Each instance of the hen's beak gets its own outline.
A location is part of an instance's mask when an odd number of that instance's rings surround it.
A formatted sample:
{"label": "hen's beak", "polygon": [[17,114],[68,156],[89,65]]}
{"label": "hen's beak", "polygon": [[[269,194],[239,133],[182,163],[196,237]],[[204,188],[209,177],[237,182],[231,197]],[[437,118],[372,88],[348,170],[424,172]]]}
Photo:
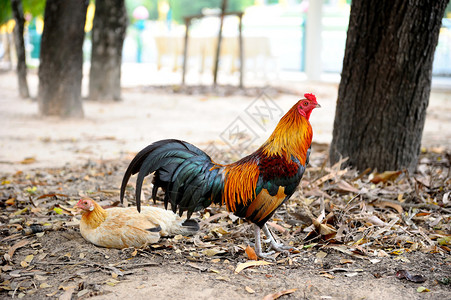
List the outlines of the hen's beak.
{"label": "hen's beak", "polygon": [[72,208],[74,209],[74,213],[77,214],[81,213],[82,211],[82,209],[76,205],[75,204]]}
{"label": "hen's beak", "polygon": [[321,105],[317,103],[315,107],[316,108],[321,108]]}

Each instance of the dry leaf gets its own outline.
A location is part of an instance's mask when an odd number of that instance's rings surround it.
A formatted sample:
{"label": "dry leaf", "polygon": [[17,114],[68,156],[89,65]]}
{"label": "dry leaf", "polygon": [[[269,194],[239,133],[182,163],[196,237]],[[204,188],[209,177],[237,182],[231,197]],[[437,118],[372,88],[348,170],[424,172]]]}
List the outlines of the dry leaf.
{"label": "dry leaf", "polygon": [[449,192],[444,193],[442,200],[443,204],[445,205],[449,204],[447,203],[451,201],[449,201],[451,191]]}
{"label": "dry leaf", "polygon": [[325,236],[333,234],[337,232],[337,230],[332,226],[328,224],[320,224],[319,227],[319,231],[322,236]]}
{"label": "dry leaf", "polygon": [[215,278],[218,280],[222,280],[223,281],[230,282],[230,278],[223,276],[219,276]]}
{"label": "dry leaf", "polygon": [[55,295],[57,295],[55,294],[59,291],[57,290],[53,292],[45,295],[48,297],[53,297]]}
{"label": "dry leaf", "polygon": [[253,294],[255,293],[255,290],[254,290],[248,286],[246,286],[245,289],[248,293]]}
{"label": "dry leaf", "polygon": [[226,251],[221,250],[218,248],[215,248],[211,249],[206,249],[202,251],[203,254],[209,257],[214,256],[218,254],[222,254],[226,252]]}
{"label": "dry leaf", "polygon": [[398,270],[395,275],[398,279],[406,279],[413,282],[417,283],[421,283],[426,281],[426,277],[425,277],[421,275],[412,275],[406,270]]}
{"label": "dry leaf", "polygon": [[75,287],[73,286],[70,286],[63,288],[65,291],[64,293],[60,295],[59,300],[71,300],[72,296],[73,292],[74,294]]}
{"label": "dry leaf", "polygon": [[223,228],[221,227],[216,228],[212,229],[212,231],[218,233],[222,235],[229,234],[229,232]]}
{"label": "dry leaf", "polygon": [[42,281],[47,280],[48,277],[39,275],[35,275],[35,277],[34,278],[38,281]]}
{"label": "dry leaf", "polygon": [[[79,298],[86,294],[88,294],[90,291],[88,289],[84,289],[82,290],[77,293],[77,297]],[[137,288],[139,288],[138,286]]]}
{"label": "dry leaf", "polygon": [[58,288],[58,290],[62,290],[66,291],[71,289],[75,289],[77,287],[75,286],[66,286],[60,285]]}
{"label": "dry leaf", "polygon": [[326,272],[321,274],[320,275],[320,276],[325,277],[330,279],[334,279],[336,277],[331,274]]}
{"label": "dry leaf", "polygon": [[422,287],[418,287],[417,290],[417,292],[421,293],[424,292],[429,292],[431,291],[427,288],[420,286]]}
{"label": "dry leaf", "polygon": [[270,226],[276,230],[282,233],[285,233],[287,230],[285,228],[278,224],[273,222],[267,222],[266,224]]}
{"label": "dry leaf", "polygon": [[342,258],[341,260],[340,258],[340,264],[350,264],[354,263],[354,261],[349,259]]}
{"label": "dry leaf", "polygon": [[379,226],[388,226],[389,224],[381,220],[377,216],[373,215],[370,215],[364,219],[368,222],[369,222],[374,225]]}
{"label": "dry leaf", "polygon": [[348,192],[358,194],[360,191],[347,182],[343,180],[340,180],[337,184],[335,190],[339,191],[340,192]]}
{"label": "dry leaf", "polygon": [[379,263],[381,260],[379,259],[369,259],[369,261],[373,264]]}
{"label": "dry leaf", "polygon": [[24,268],[28,267],[31,261],[32,261],[34,257],[33,255],[30,255],[26,256],[24,260],[19,264]]}
{"label": "dry leaf", "polygon": [[21,261],[20,265],[24,268],[27,268],[29,265],[30,264],[24,261]]}
{"label": "dry leaf", "polygon": [[11,198],[5,201],[6,206],[7,205],[14,205],[15,203],[15,198]]}
{"label": "dry leaf", "polygon": [[378,201],[372,204],[374,205],[374,206],[382,208],[389,207],[394,209],[400,214],[404,213],[403,212],[403,210],[402,205],[387,201]]}
{"label": "dry leaf", "polygon": [[36,158],[34,157],[28,157],[26,158],[19,163],[23,164],[31,164],[36,162]]}
{"label": "dry leaf", "polygon": [[14,245],[10,247],[8,251],[8,254],[10,258],[11,260],[13,256],[15,251],[19,248],[20,248],[26,245],[31,241],[28,240],[21,240]]}
{"label": "dry leaf", "polygon": [[41,283],[39,287],[42,289],[43,289],[47,288],[52,287],[52,286],[44,282],[45,283]]}
{"label": "dry leaf", "polygon": [[113,287],[119,283],[120,281],[110,278],[111,279],[108,279],[105,283],[108,285]]}
{"label": "dry leaf", "polygon": [[290,290],[286,290],[278,292],[273,294],[269,294],[264,297],[263,300],[273,300],[277,299],[282,296],[285,295],[293,293],[298,289],[288,289]]}
{"label": "dry leaf", "polygon": [[248,245],[245,250],[245,251],[247,255],[249,260],[258,260],[258,258],[253,248]]}
{"label": "dry leaf", "polygon": [[243,263],[239,263],[236,268],[235,271],[236,274],[249,267],[257,266],[268,265],[272,264],[272,263],[265,261],[250,261]]}
{"label": "dry leaf", "polygon": [[373,175],[373,176],[370,180],[371,183],[377,184],[380,182],[381,182],[385,183],[389,181],[393,181],[403,172],[401,171],[386,171],[382,173],[377,173]]}

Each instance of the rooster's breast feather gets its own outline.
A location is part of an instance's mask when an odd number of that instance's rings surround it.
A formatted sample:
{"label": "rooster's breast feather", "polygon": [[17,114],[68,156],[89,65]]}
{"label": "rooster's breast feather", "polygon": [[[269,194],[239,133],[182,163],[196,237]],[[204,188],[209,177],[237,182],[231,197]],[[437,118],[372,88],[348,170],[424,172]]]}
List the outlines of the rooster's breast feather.
{"label": "rooster's breast feather", "polygon": [[[292,156],[290,161],[284,158],[276,155],[268,157],[262,155],[257,152],[258,170],[256,173],[258,176],[254,190],[254,196],[247,201],[235,202],[234,213],[238,216],[242,217],[260,226],[262,226],[272,215],[278,207],[284,203],[294,192],[300,181],[305,170],[305,166],[300,163],[298,159]],[[241,187],[244,188],[251,186],[247,184]],[[307,160],[309,155],[310,151],[307,151]]]}

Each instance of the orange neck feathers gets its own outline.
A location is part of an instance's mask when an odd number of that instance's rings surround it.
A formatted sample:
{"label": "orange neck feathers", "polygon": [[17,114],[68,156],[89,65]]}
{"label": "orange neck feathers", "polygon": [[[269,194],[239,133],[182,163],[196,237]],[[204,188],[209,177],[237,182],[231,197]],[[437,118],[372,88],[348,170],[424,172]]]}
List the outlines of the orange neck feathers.
{"label": "orange neck feathers", "polygon": [[107,216],[107,212],[98,204],[94,201],[92,201],[94,208],[92,211],[87,211],[83,213],[82,218],[82,222],[83,222],[89,227],[93,229],[98,227],[101,223],[105,221]]}
{"label": "orange neck feathers", "polygon": [[312,140],[312,128],[308,120],[308,116],[303,116],[298,112],[299,101],[282,117],[271,136],[268,139],[256,152],[232,164],[226,166],[224,173],[226,178],[224,188],[222,203],[226,205],[229,211],[236,212],[236,204],[247,204],[251,199],[255,198],[255,191],[259,176],[258,160],[260,155],[268,157],[273,156],[279,156],[291,163],[291,155],[295,156],[305,167],[307,152]]}
{"label": "orange neck feathers", "polygon": [[282,117],[272,134],[265,143],[261,146],[260,150],[267,156],[280,155],[289,161],[291,161],[291,155],[294,155],[299,160],[302,165],[305,165],[306,159],[307,151],[311,144],[313,135],[312,128],[308,119],[300,114],[298,111],[298,102]]}
{"label": "orange neck feathers", "polygon": [[[227,179],[225,182],[224,191],[222,199],[222,204],[225,203],[228,210],[234,212],[236,211],[236,204],[241,203],[247,199],[252,199],[256,196],[255,193],[255,188],[257,184],[259,173],[258,165],[254,161],[250,161],[247,163],[243,163],[241,164],[238,162],[228,166],[225,171],[225,176]],[[243,185],[243,181],[247,181],[247,185]],[[243,186],[246,188],[238,188]]]}

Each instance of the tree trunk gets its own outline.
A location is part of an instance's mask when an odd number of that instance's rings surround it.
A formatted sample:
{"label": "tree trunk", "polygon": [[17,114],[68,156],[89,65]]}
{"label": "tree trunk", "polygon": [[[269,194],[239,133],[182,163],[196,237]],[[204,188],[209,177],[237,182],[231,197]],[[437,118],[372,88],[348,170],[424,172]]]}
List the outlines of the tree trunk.
{"label": "tree trunk", "polygon": [[89,90],[89,98],[95,100],[101,99],[106,100],[112,99],[118,102],[121,98],[121,87],[120,83],[121,77],[121,71],[122,49],[126,31],[127,21],[127,15],[124,0],[104,0],[100,1],[96,1],[96,8],[92,34],[92,51]]}
{"label": "tree trunk", "polygon": [[14,17],[16,24],[14,28],[14,34],[15,46],[18,60],[17,65],[18,84],[19,88],[19,93],[22,98],[29,98],[29,92],[27,80],[27,71],[25,50],[24,39],[24,22],[25,22],[23,13],[22,4],[21,0],[11,0],[11,6]]}
{"label": "tree trunk", "polygon": [[47,0],[46,4],[40,57],[38,101],[40,111],[42,115],[54,115],[62,117],[83,117],[83,112],[81,94],[83,55],[82,49],[84,37],[84,28],[87,8],[89,1],[83,0],[73,0],[69,1],[53,0]]}
{"label": "tree trunk", "polygon": [[331,162],[335,163],[342,157],[349,157],[348,164],[362,171],[369,167],[379,171],[407,169],[411,171],[415,170],[420,149],[422,135],[431,87],[432,65],[442,19],[448,0],[392,0],[376,1],[352,0],[351,11],[341,81],[339,87],[330,156]]}

